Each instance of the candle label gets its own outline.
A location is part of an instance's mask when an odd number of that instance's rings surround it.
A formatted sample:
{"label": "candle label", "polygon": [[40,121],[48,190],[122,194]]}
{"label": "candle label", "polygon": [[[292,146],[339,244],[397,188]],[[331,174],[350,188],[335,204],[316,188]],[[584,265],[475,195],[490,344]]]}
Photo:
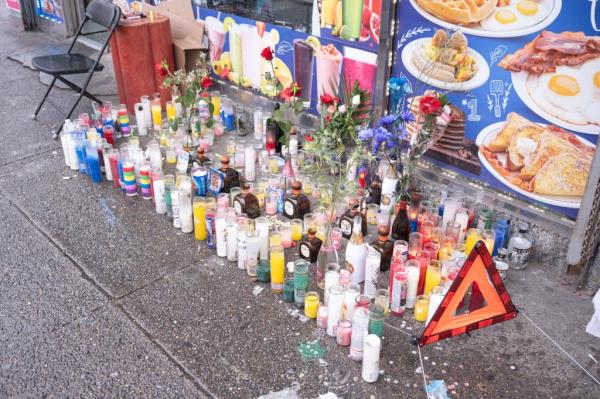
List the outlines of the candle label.
{"label": "candle label", "polygon": [[342,230],[342,234],[345,236],[351,236],[352,232],[352,226],[351,222],[346,219],[342,219],[340,222],[340,229]]}
{"label": "candle label", "polygon": [[300,247],[300,253],[302,257],[306,259],[310,259],[310,248],[304,242]]}
{"label": "candle label", "polygon": [[294,213],[295,204],[290,200],[286,200],[285,203],[284,207],[284,211],[285,215],[289,217],[289,218],[293,218],[295,211]]}
{"label": "candle label", "polygon": [[215,230],[215,224],[214,215],[211,213],[207,213],[205,218],[206,222],[206,226],[207,234],[206,241],[207,247],[213,249],[216,247],[214,238]]}
{"label": "candle label", "polygon": [[189,159],[189,153],[185,151],[181,151],[177,159],[176,170],[181,173],[186,173],[188,167]]}
{"label": "candle label", "polygon": [[216,196],[220,193],[223,187],[225,178],[225,174],[219,170],[215,168],[210,168],[208,187],[208,191],[212,194]]}
{"label": "candle label", "polygon": [[391,300],[391,304],[390,308],[392,312],[397,313],[403,313],[406,303],[406,281],[404,280],[394,279],[393,282]]}
{"label": "candle label", "polygon": [[208,172],[205,170],[196,170],[192,175],[194,183],[197,189],[197,194],[203,197],[207,195],[208,187]]}

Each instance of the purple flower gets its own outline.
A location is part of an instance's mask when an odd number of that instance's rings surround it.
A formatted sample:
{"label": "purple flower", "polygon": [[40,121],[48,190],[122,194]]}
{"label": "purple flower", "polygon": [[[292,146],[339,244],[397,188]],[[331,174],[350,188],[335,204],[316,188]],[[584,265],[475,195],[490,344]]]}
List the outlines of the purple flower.
{"label": "purple flower", "polygon": [[415,121],[415,119],[414,115],[410,110],[405,108],[406,109],[403,109],[400,115],[400,120],[404,123],[411,123]]}
{"label": "purple flower", "polygon": [[389,130],[394,122],[397,120],[397,115],[393,114],[389,114],[391,115],[386,115],[380,118],[377,124],[378,127],[384,127],[388,129]]}
{"label": "purple flower", "polygon": [[372,129],[362,129],[358,134],[358,136],[359,140],[364,141],[368,141],[373,138],[374,134],[374,130]]}

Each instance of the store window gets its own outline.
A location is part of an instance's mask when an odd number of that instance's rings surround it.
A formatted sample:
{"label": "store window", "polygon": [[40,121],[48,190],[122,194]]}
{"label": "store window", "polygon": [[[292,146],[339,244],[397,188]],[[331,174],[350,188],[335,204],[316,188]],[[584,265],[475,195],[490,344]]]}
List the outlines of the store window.
{"label": "store window", "polygon": [[199,6],[240,16],[296,30],[302,32],[311,32],[311,19],[313,4],[313,0],[193,0],[194,4]]}

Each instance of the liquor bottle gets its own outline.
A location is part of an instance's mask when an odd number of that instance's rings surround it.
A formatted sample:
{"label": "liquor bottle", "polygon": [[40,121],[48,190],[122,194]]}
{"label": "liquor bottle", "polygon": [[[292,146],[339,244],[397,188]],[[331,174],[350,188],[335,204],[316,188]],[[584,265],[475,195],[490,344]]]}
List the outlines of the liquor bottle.
{"label": "liquor bottle", "polygon": [[346,263],[346,267],[351,273],[351,282],[359,284],[363,282],[365,278],[365,266],[367,254],[367,247],[365,243],[361,228],[362,219],[359,215],[354,218],[354,224],[350,241],[347,245],[345,255]]}
{"label": "liquor bottle", "polygon": [[356,217],[360,217],[361,221],[360,227],[362,236],[367,236],[367,223],[366,216],[360,213],[360,205],[358,199],[353,196],[349,201],[347,210],[341,218],[339,226],[342,231],[343,238],[349,239],[353,233],[353,224]]}
{"label": "liquor bottle", "polygon": [[292,219],[303,219],[305,214],[311,211],[311,206],[309,198],[303,193],[302,188],[302,183],[299,181],[294,181],[292,184],[292,191],[290,195],[286,198],[284,206],[284,214],[287,218]]}
{"label": "liquor bottle", "polygon": [[497,255],[493,257],[494,262],[497,270],[502,280],[506,280],[507,274],[507,270],[509,269],[509,265],[507,257],[507,250],[504,248],[499,248]]}
{"label": "liquor bottle", "polygon": [[220,171],[224,174],[224,178],[223,187],[221,192],[226,193],[230,192],[231,188],[236,187],[240,187],[240,177],[238,172],[234,168],[230,167],[230,158],[226,155],[221,156],[221,161],[222,167],[221,165]]}
{"label": "liquor bottle", "polygon": [[371,204],[369,203],[380,205],[381,201],[381,184],[379,181],[375,180],[373,181],[372,181],[369,188],[367,189],[365,197],[368,204]]}
{"label": "liquor bottle", "polygon": [[373,248],[375,250],[380,253],[381,257],[380,270],[385,271],[389,270],[393,254],[394,248],[394,243],[388,239],[389,231],[389,226],[379,226],[378,231],[378,239],[374,241],[370,244]]}
{"label": "liquor bottle", "polygon": [[299,247],[299,253],[300,257],[312,263],[316,262],[317,260],[320,248],[321,248],[322,242],[316,235],[316,230],[312,227],[308,229],[307,233],[304,237]]}
{"label": "liquor bottle", "polygon": [[407,204],[406,200],[402,199],[399,204],[399,210],[393,223],[391,232],[393,240],[400,240],[409,241],[410,229],[410,224],[407,211]]}
{"label": "liquor bottle", "polygon": [[254,219],[260,216],[260,209],[257,197],[250,192],[250,184],[246,183],[242,183],[242,192],[235,197],[234,200],[233,206],[237,214],[247,214],[248,218]]}
{"label": "liquor bottle", "polygon": [[204,148],[200,147],[198,147],[197,152],[196,160],[200,165],[204,165],[206,162],[210,162],[212,160],[205,155],[205,151]]}
{"label": "liquor bottle", "polygon": [[527,265],[532,246],[532,242],[528,237],[528,225],[525,223],[520,223],[518,227],[518,233],[511,237],[509,244],[508,251],[510,263],[510,268],[518,270],[524,269]]}

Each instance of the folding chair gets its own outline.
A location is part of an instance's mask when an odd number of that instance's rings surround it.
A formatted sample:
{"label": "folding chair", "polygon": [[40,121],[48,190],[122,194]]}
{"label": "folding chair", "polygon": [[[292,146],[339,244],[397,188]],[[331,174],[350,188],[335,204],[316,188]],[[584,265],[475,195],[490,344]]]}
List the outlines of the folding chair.
{"label": "folding chair", "polygon": [[[86,90],[95,71],[101,71],[104,67],[99,61],[107,47],[110,39],[119,22],[121,15],[121,11],[119,7],[105,0],[93,0],[86,9],[85,16],[69,48],[66,53],[36,57],[32,59],[32,65],[38,70],[53,76],[51,83],[32,117],[35,121],[41,108],[46,101],[63,114],[65,119],[69,119],[83,96],[100,103],[101,101]],[[100,50],[95,59],[90,58],[80,53],[71,53],[79,37],[103,32],[107,32],[107,36]],[[55,84],[58,79],[74,91],[79,93],[75,102],[69,111],[65,112],[60,106],[47,97]],[[62,76],[83,73],[88,73],[82,88]],[[81,33],[87,21],[93,21],[106,29],[93,32]],[[58,137],[62,128],[63,122],[54,134],[54,138]]]}

